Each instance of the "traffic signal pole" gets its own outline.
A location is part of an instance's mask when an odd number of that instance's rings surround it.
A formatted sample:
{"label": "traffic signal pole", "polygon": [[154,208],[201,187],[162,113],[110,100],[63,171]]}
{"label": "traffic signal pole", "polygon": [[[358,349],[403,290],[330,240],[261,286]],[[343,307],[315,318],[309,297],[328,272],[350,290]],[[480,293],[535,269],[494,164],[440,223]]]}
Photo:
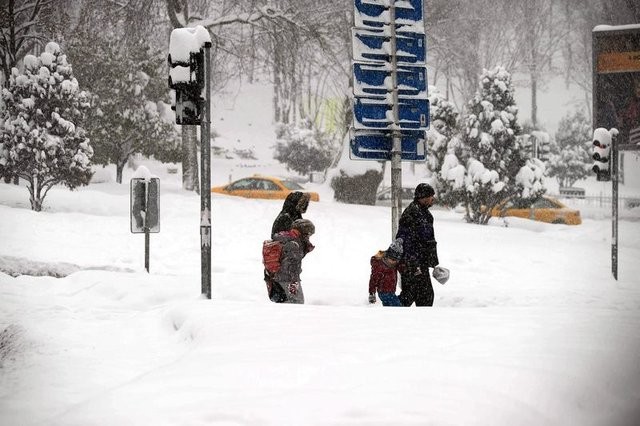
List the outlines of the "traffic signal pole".
{"label": "traffic signal pole", "polygon": [[[145,268],[148,274],[149,273],[150,251],[150,229],[147,222],[147,218],[145,213],[144,224],[145,244]],[[145,212],[149,211],[148,207],[149,203],[149,181],[145,180],[144,187],[145,185],[144,209]]]}
{"label": "traffic signal pole", "polygon": [[618,188],[619,184],[618,155],[619,152],[617,140],[618,132],[612,132],[611,147],[611,152],[610,156],[611,160],[612,197],[612,245],[611,249],[612,267],[612,272],[614,279],[618,280],[618,207],[619,193]]}
{"label": "traffic signal pole", "polygon": [[392,135],[391,166],[391,186],[392,208],[392,233],[391,240],[394,240],[398,230],[400,216],[402,212],[402,199],[401,195],[402,189],[402,169],[401,156],[402,152],[399,122],[398,90],[396,42],[395,5],[391,3],[390,8],[391,56],[392,97],[392,112],[393,116]]}
{"label": "traffic signal pole", "polygon": [[205,70],[204,87],[204,101],[203,116],[201,124],[201,217],[200,225],[201,247],[201,287],[202,295],[211,300],[211,195],[210,144],[211,96],[211,89],[210,85],[211,77],[211,64],[210,53],[211,43],[207,41],[204,45],[204,66]]}

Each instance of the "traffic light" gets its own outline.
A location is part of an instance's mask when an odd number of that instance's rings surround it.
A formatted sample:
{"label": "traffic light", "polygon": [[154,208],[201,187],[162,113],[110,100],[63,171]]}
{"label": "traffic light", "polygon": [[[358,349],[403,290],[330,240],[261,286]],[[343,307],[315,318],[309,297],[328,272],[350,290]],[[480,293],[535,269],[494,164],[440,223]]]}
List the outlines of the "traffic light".
{"label": "traffic light", "polygon": [[169,73],[168,83],[170,88],[175,90],[175,104],[172,105],[172,110],[176,111],[176,123],[183,125],[199,125],[202,121],[202,112],[204,100],[202,96],[202,91],[205,85],[204,60],[204,54],[202,49],[196,52],[189,52],[177,58],[172,58],[171,54],[168,55]]}
{"label": "traffic light", "polygon": [[176,124],[183,125],[201,125],[203,100],[200,96],[198,91],[197,93],[190,90],[186,91],[180,91],[176,90],[176,97],[175,104],[171,108],[176,111]]}
{"label": "traffic light", "polygon": [[187,52],[172,58],[171,54],[168,55],[169,74],[169,88],[176,90],[183,90],[192,89],[201,91],[204,87],[204,53],[202,48],[198,51],[194,52]]}
{"label": "traffic light", "polygon": [[592,158],[594,159],[594,163],[591,169],[596,173],[597,181],[610,181],[611,179],[610,164],[611,136],[610,132],[604,128],[599,128],[594,131],[593,140],[593,153]]}

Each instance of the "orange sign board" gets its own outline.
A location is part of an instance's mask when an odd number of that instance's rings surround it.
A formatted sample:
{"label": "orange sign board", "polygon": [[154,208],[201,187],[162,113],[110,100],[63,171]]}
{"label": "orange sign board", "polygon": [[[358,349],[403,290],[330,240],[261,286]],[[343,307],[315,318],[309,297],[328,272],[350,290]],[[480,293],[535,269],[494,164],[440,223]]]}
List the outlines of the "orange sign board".
{"label": "orange sign board", "polygon": [[596,68],[598,73],[636,72],[640,72],[640,51],[633,51],[629,52],[603,52],[598,54],[597,61],[597,66]]}

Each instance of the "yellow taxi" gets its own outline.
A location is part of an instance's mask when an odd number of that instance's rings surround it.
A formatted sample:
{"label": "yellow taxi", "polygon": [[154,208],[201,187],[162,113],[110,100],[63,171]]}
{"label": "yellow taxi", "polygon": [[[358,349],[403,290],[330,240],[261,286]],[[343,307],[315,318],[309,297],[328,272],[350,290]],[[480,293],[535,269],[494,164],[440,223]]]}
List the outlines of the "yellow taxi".
{"label": "yellow taxi", "polygon": [[566,206],[556,199],[548,196],[542,196],[533,201],[524,199],[514,198],[507,199],[494,208],[491,212],[493,217],[505,217],[509,216],[522,218],[549,223],[557,224],[578,225],[582,223],[579,211]]}
{"label": "yellow taxi", "polygon": [[301,185],[291,180],[267,176],[255,175],[253,176],[240,179],[223,186],[212,187],[210,192],[248,198],[269,199],[285,199],[289,193],[299,191],[309,193],[311,201],[319,201],[319,193],[306,191]]}

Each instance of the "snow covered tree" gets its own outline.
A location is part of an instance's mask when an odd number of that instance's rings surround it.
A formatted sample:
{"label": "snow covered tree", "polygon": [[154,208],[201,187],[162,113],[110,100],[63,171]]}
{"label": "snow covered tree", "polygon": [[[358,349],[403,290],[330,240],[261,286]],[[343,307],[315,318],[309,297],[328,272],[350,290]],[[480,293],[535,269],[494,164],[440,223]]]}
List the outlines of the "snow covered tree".
{"label": "snow covered tree", "polygon": [[559,124],[558,130],[552,143],[550,160],[547,166],[548,175],[557,179],[559,186],[564,187],[570,187],[577,181],[585,178],[590,175],[590,170],[591,158],[590,154],[591,148],[591,124],[582,110],[578,110],[563,117]]}
{"label": "snow covered tree", "polygon": [[57,184],[63,184],[72,189],[89,183],[91,177],[90,162],[93,152],[84,129],[80,127],[89,104],[87,93],[79,90],[78,81],[73,77],[72,68],[56,43],[50,41],[39,58],[32,55],[25,56],[23,74],[14,67],[7,86],[2,92],[2,99],[5,105],[0,122],[0,175],[18,176],[26,181],[30,196],[31,209],[40,211],[45,197],[50,188]]}
{"label": "snow covered tree", "polygon": [[[447,205],[457,205],[461,200],[460,185],[456,186],[456,175],[450,173],[451,169],[460,166],[463,155],[462,146],[460,142],[460,127],[459,118],[453,104],[436,91],[432,91],[430,102],[430,128],[427,134],[427,166],[433,175],[438,196],[438,202]],[[464,167],[461,172],[464,173]]]}
{"label": "snow covered tree", "polygon": [[87,126],[95,152],[94,162],[105,165],[116,164],[116,181],[122,184],[122,174],[124,167],[133,153],[141,153],[148,156],[153,156],[160,161],[175,162],[180,160],[180,138],[173,121],[173,115],[169,105],[162,100],[167,96],[166,77],[163,67],[165,58],[162,53],[150,49],[144,40],[121,45],[118,39],[105,34],[100,34],[90,38],[81,39],[69,45],[75,60],[78,80],[93,93],[91,113]]}
{"label": "snow covered tree", "polygon": [[333,139],[330,135],[314,127],[310,119],[303,119],[297,125],[280,123],[276,127],[277,140],[275,148],[274,158],[287,166],[288,169],[296,171],[302,175],[306,175],[314,171],[325,171],[330,165],[337,152]]}
{"label": "snow covered tree", "polygon": [[25,56],[33,51],[35,46],[44,47],[49,40],[56,39],[65,24],[68,17],[67,8],[70,6],[51,0],[0,0],[0,68],[3,72],[0,76],[0,81],[7,84],[10,77],[12,68],[16,67]]}
{"label": "snow covered tree", "polygon": [[518,110],[514,98],[514,92],[510,73],[500,66],[489,71],[485,70],[480,79],[480,88],[473,100],[469,102],[469,112],[465,120],[464,139],[465,148],[468,152],[464,182],[464,195],[467,211],[467,221],[485,225],[491,217],[491,209],[508,196],[516,195],[534,199],[544,191],[542,180],[544,172],[544,166],[541,161],[529,158],[520,138],[521,129],[517,121]]}

